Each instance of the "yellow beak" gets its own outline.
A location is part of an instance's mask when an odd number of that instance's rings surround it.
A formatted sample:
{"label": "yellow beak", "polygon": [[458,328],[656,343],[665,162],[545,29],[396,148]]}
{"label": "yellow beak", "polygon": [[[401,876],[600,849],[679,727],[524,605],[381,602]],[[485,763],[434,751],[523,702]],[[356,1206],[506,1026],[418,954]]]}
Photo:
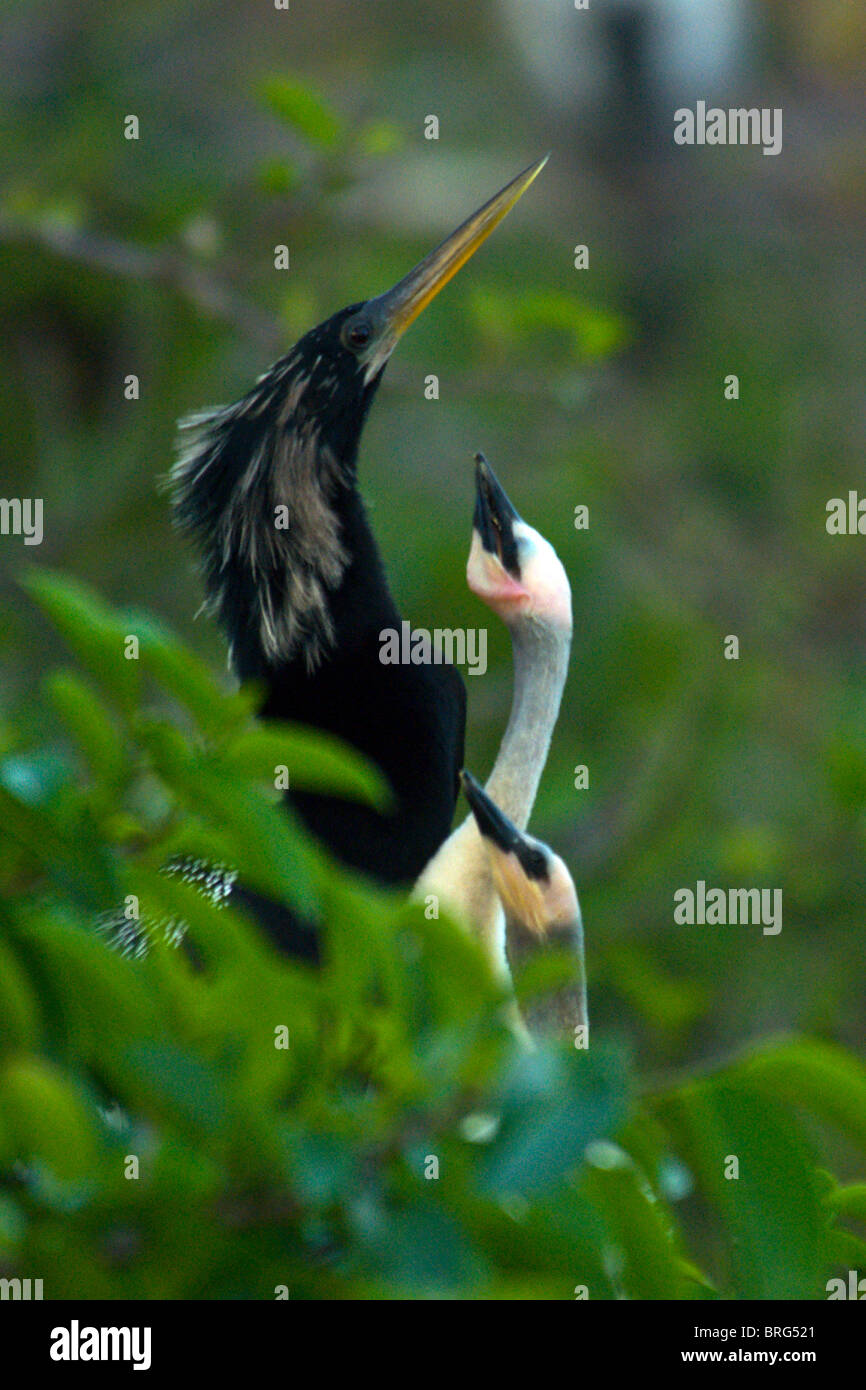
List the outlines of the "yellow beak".
{"label": "yellow beak", "polygon": [[369,306],[382,326],[390,351],[398,339],[431,301],[474,253],[517,202],[542,170],[548,159],[547,154],[522,172],[464,222],[445,240],[389,291],[370,302]]}

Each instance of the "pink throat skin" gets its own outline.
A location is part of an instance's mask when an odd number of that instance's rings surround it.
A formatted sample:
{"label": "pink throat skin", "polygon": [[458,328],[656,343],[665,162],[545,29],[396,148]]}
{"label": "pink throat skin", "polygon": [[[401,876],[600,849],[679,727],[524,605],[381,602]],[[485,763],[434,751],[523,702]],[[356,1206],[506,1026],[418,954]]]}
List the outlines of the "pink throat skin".
{"label": "pink throat skin", "polygon": [[521,561],[521,577],[517,579],[505,569],[498,557],[485,549],[477,532],[473,532],[466,573],[468,588],[510,627],[522,620],[529,620],[570,633],[572,624],[570,589],[564,570],[552,547],[535,531],[521,523],[526,556]]}

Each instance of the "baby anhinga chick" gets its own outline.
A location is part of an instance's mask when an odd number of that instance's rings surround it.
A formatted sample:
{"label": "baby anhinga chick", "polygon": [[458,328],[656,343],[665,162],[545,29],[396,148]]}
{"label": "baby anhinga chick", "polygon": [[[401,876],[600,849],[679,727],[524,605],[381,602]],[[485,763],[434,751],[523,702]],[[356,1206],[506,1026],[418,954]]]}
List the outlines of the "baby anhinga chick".
{"label": "baby anhinga chick", "polygon": [[514,663],[514,692],[508,725],[486,788],[489,794],[521,828],[527,824],[546,759],[566,679],[572,628],[571,593],[567,575],[552,545],[517,513],[484,455],[476,454],[476,504],[467,574],[468,587],[498,615],[510,630]]}
{"label": "baby anhinga chick", "polygon": [[[520,831],[465,769],[461,774],[461,782],[483,841],[494,883],[505,917],[508,960],[513,971],[541,952],[552,949],[569,951],[574,961],[574,980],[523,1009],[530,1036],[573,1034],[578,1045],[586,1046],[587,1012],[582,918],[573,880],[563,860],[546,845]],[[585,1030],[580,1038],[577,1029]]]}
{"label": "baby anhinga chick", "polygon": [[[551,544],[519,516],[483,454],[476,455],[476,505],[466,579],[471,590],[507,625],[511,636],[514,666],[514,687],[510,717],[486,790],[494,802],[522,829],[528,823],[559,709],[567,672],[572,626],[570,586],[564,569]],[[509,978],[502,916],[488,861],[474,819],[470,816],[451,834],[425,868],[416,886],[417,896],[435,895],[478,936],[497,974]]]}

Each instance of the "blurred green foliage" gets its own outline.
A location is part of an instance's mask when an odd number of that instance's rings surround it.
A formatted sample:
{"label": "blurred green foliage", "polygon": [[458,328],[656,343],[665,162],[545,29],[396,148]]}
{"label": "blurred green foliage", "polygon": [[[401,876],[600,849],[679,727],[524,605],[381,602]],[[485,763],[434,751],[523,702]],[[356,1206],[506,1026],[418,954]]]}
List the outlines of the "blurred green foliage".
{"label": "blurred green foliage", "polygon": [[[27,587],[75,651],[84,670],[51,674],[45,691],[68,732],[69,760],[46,780],[44,750],[24,738],[0,766],[0,966],[0,1264],[7,1277],[40,1277],[47,1297],[146,1298],[355,1298],[589,1298],[820,1298],[829,1273],[866,1249],[848,1223],[864,1221],[863,1187],[842,1188],[818,1168],[816,1125],[833,1127],[866,1158],[866,1068],[839,1050],[805,1040],[767,1045],[711,1074],[641,1089],[624,1049],[601,1034],[586,1052],[555,1040],[529,1054],[516,1045],[502,1019],[502,996],[480,951],[457,924],[427,918],[421,906],[361,884],[335,867],[285,812],[273,790],[273,767],[288,765],[293,786],[382,801],[383,787],[357,756],[306,730],[267,728],[252,719],[252,691],[227,696],[177,638],[138,612],[111,610],[78,583],[36,570]],[[325,964],[318,972],[275,955],[254,926],[161,868],[180,852],[235,866],[244,882],[315,917],[323,934]],[[147,952],[130,960],[92,928],[97,909],[113,902],[147,925]],[[677,1209],[683,1202],[700,1204],[712,1236],[713,1259],[698,1268]],[[187,922],[183,946],[163,926]]]}

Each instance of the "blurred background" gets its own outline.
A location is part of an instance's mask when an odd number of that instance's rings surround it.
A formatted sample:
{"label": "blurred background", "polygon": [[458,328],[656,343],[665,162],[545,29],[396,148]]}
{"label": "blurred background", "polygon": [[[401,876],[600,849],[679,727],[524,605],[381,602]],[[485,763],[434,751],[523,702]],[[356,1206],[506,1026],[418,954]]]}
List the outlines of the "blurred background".
{"label": "blurred background", "polygon": [[[40,548],[0,536],[3,777],[15,779],[21,732],[41,735],[59,763],[65,753],[37,696],[40,678],[68,656],[18,587],[15,576],[33,562],[82,576],[112,601],[150,607],[223,671],[223,640],[197,612],[201,590],[156,483],[171,465],[177,417],[236,397],[307,328],[342,305],[382,291],[528,161],[550,148],[548,168],[507,222],[413,328],[389,367],[364,437],[360,475],[403,614],[424,627],[486,624],[487,614],[465,589],[475,449],[485,450],[520,511],[554,543],[572,578],[576,627],[570,680],[532,826],[569,860],[584,904],[594,1025],[629,1041],[645,1074],[718,1057],[760,1035],[796,1027],[864,1049],[863,873],[866,791],[865,538],[827,535],[826,502],[863,484],[864,78],[866,12],[844,0],[594,0],[586,13],[561,0],[364,0],[213,3],[149,0],[122,9],[93,3],[11,4],[0,15],[3,64],[0,170],[0,497],[43,497],[46,535]],[[784,109],[784,149],[675,147],[672,112],[697,101]],[[784,928],[675,926],[673,892],[701,879],[713,886],[782,888]],[[480,776],[490,767],[509,710],[511,666],[507,637],[491,625],[489,674],[469,679],[468,765]],[[291,271],[274,271],[274,244],[290,246]],[[723,659],[726,635],[739,636],[739,661]],[[123,139],[126,115],[139,116],[139,140]],[[726,375],[739,376],[739,401],[724,399]],[[140,399],[124,399],[124,378],[139,376]],[[574,529],[575,506],[589,507],[589,529]],[[428,374],[439,377],[439,401],[423,397]],[[588,269],[574,269],[577,244],[589,247]],[[427,116],[438,116],[439,140],[424,139]],[[587,765],[589,787],[574,788],[576,766]]]}

